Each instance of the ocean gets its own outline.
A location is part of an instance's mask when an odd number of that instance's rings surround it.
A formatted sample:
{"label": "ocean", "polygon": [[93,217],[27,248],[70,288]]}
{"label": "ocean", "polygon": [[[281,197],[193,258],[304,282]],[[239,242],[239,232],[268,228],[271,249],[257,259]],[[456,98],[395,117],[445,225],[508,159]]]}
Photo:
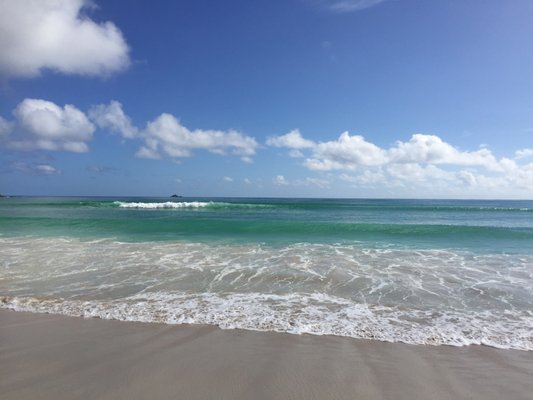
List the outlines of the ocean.
{"label": "ocean", "polygon": [[0,199],[0,307],[14,310],[172,324],[213,324],[225,329],[243,329],[321,335],[332,335],[411,344],[463,346],[473,344],[520,350],[533,350],[533,201],[316,199],[234,198],[55,198],[17,197]]}

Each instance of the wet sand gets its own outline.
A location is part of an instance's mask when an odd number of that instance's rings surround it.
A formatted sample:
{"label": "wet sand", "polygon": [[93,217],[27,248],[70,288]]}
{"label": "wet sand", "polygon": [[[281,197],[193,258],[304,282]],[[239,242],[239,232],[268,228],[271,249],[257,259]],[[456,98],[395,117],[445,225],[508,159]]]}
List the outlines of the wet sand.
{"label": "wet sand", "polygon": [[498,399],[531,399],[533,391],[533,352],[502,350],[481,346],[459,348],[444,346],[418,346],[334,337],[223,330],[210,326],[195,326],[134,323],[26,313],[0,310],[0,399],[15,399],[309,399]]}

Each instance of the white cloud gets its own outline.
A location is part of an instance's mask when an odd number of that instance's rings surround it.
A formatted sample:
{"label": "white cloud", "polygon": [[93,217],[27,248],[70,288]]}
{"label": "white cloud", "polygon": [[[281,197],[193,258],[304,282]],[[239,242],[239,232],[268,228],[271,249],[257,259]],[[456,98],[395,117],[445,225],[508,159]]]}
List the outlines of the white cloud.
{"label": "white cloud", "polygon": [[[252,157],[256,152],[258,145],[254,138],[233,130],[226,131],[214,130],[190,130],[181,124],[173,115],[164,113],[154,120],[147,123],[146,128],[141,130],[133,126],[130,119],[124,112],[119,101],[112,101],[108,104],[103,104],[92,107],[88,113],[93,122],[100,127],[120,134],[126,139],[142,140],[143,144],[135,154],[139,157],[157,159],[172,158],[177,162],[179,158],[192,156],[195,150],[205,150],[215,154],[239,156],[243,162],[252,162]],[[18,150],[47,150],[79,152],[87,152],[89,148],[87,142],[92,139],[95,126],[84,113],[72,105],[59,106],[52,102],[38,99],[25,99],[13,110],[14,120],[9,122],[0,116],[0,143],[5,147]]]}
{"label": "white cloud", "polygon": [[2,117],[0,115],[0,145],[6,145],[9,138],[9,135],[13,133],[14,128],[14,124],[12,121],[8,121]]}
{"label": "white cloud", "polygon": [[96,23],[81,11],[93,7],[91,0],[0,0],[0,74],[13,77],[34,77],[39,75],[42,70],[47,69],[67,74],[73,74],[105,76],[124,69],[129,65],[129,49],[119,29],[111,22]]}
{"label": "white cloud", "polygon": [[223,181],[226,182],[233,182],[233,178],[228,176],[224,176],[226,177],[223,177]]}
{"label": "white cloud", "polygon": [[[157,150],[153,150],[144,146],[143,146],[136,152],[136,156],[141,158],[154,159],[161,159],[161,157],[158,151]],[[153,145],[156,146],[156,145],[157,144]]]}
{"label": "white cloud", "polygon": [[12,164],[12,168],[16,171],[30,174],[43,175],[49,175],[58,174],[61,172],[54,167],[48,164],[30,164],[23,162],[16,162]]}
{"label": "white cloud", "polygon": [[386,0],[336,0],[330,1],[332,0],[326,0],[326,4],[328,4],[328,8],[333,11],[342,13],[359,11],[376,5],[381,3]]}
{"label": "white cloud", "polygon": [[457,176],[459,179],[461,181],[468,186],[477,186],[478,184],[478,179],[477,175],[474,171],[464,170],[458,172]]}
{"label": "white cloud", "polygon": [[452,173],[444,170],[433,165],[429,165],[423,166],[416,163],[406,163],[404,164],[392,164],[387,167],[387,173],[393,178],[410,183],[418,182],[443,181],[451,181],[455,179],[455,175]]}
{"label": "white cloud", "polygon": [[[533,148],[524,148],[526,149],[517,150],[515,153],[515,157],[516,159],[520,159],[529,157],[533,156]],[[0,130],[1,132],[1,128]]]}
{"label": "white cloud", "polygon": [[289,183],[285,178],[283,175],[277,175],[277,176],[273,178],[273,183],[278,186],[285,186],[289,185]]}
{"label": "white cloud", "polygon": [[395,147],[391,148],[388,152],[390,162],[397,163],[416,163],[439,164],[444,164],[468,166],[478,165],[494,171],[501,171],[501,167],[489,149],[484,148],[473,152],[461,152],[435,135],[414,134],[408,142],[397,142]]}
{"label": "white cloud", "polygon": [[294,187],[295,186],[315,186],[321,188],[329,188],[330,184],[330,182],[326,180],[322,179],[308,177],[303,180],[297,180],[293,182]]}
{"label": "white cloud", "polygon": [[351,183],[358,188],[378,188],[389,193],[393,193],[397,196],[418,197],[437,197],[441,196],[464,197],[484,195],[489,195],[498,191],[512,189],[502,176],[487,176],[475,170],[448,171],[433,165],[422,165],[414,163],[405,164],[392,164],[383,169],[373,170],[367,169],[355,176],[344,174],[339,175],[340,180]]}
{"label": "white cloud", "polygon": [[[446,142],[436,135],[415,134],[406,142],[399,141],[389,148],[382,148],[368,141],[364,137],[343,132],[338,139],[319,143],[308,141],[315,145],[306,148],[310,153],[304,161],[303,166],[314,171],[355,171],[349,175],[345,173],[339,175],[338,179],[359,188],[375,189],[390,195],[431,197],[440,196],[465,197],[531,197],[533,193],[533,163],[524,165],[519,163],[521,159],[533,156],[533,149],[523,149],[516,151],[514,159],[503,157],[498,159],[485,145],[474,151],[463,151]],[[297,147],[299,142],[307,141],[299,131],[295,135],[287,135],[271,138],[270,144],[299,151],[299,155],[303,155]],[[307,184],[304,180],[287,181],[282,176],[274,179],[275,184],[296,186]]]}
{"label": "white cloud", "polygon": [[277,147],[285,147],[293,149],[299,149],[312,148],[316,145],[314,142],[303,138],[300,132],[296,129],[291,131],[285,135],[269,137],[267,140],[267,145]]}
{"label": "white cloud", "polygon": [[85,152],[89,150],[87,143],[91,139],[95,128],[83,112],[71,105],[59,106],[52,102],[38,99],[25,99],[14,109],[15,122],[9,123],[11,127],[10,132],[3,137],[6,147],[18,150],[45,150],[79,152]]}
{"label": "white cloud", "polygon": [[352,136],[347,132],[343,132],[338,139],[339,140],[320,143],[315,147],[313,157],[305,161],[304,165],[311,170],[319,170],[323,171],[334,170],[351,170],[361,165],[366,166],[381,165],[387,162],[387,156],[386,151],[367,141],[361,136]]}
{"label": "white cloud", "polygon": [[304,154],[299,150],[294,149],[290,151],[289,151],[288,155],[293,158],[303,158],[304,156]]}
{"label": "white cloud", "polygon": [[321,188],[330,188],[330,182],[326,180],[317,178],[306,177],[305,179],[298,179],[291,181],[287,180],[283,175],[278,175],[272,179],[273,184],[277,186],[291,186],[295,187],[302,186],[315,186]]}
{"label": "white cloud", "polygon": [[344,174],[337,176],[340,180],[351,183],[356,188],[377,188],[388,193],[392,193],[396,196],[417,197],[450,197],[461,198],[476,197],[501,198],[531,196],[533,185],[533,163],[520,167],[513,171],[507,171],[500,173],[488,175],[474,169],[465,169],[454,171],[447,170],[431,165],[422,165],[414,163],[406,164],[392,164],[383,169],[373,170],[367,169],[355,176]]}
{"label": "white cloud", "polygon": [[212,153],[223,155],[229,154],[239,156],[244,162],[251,162],[251,158],[255,153],[257,146],[255,139],[232,130],[228,131],[208,130],[196,130],[192,131],[184,126],[171,114],[163,113],[153,121],[147,124],[146,128],[141,134],[144,139],[144,144],[137,153],[137,156],[147,158],[160,158],[164,156],[173,158],[190,157],[194,150],[206,150]]}
{"label": "white cloud", "polygon": [[250,185],[252,183],[250,179],[246,178],[243,180],[245,184]]}
{"label": "white cloud", "polygon": [[514,170],[508,173],[506,177],[506,181],[512,185],[522,189],[528,190],[531,195],[533,188],[533,163],[529,163]]}
{"label": "white cloud", "polygon": [[123,112],[122,105],[120,102],[113,100],[108,105],[102,104],[94,106],[89,110],[88,114],[90,118],[99,128],[108,129],[113,132],[121,134],[125,138],[130,139],[138,136],[138,129],[132,125],[130,118]]}
{"label": "white cloud", "polygon": [[[304,161],[304,165],[311,170],[321,171],[342,170],[354,170],[361,167],[380,166],[403,164],[415,164],[438,165],[443,164],[459,166],[479,166],[491,171],[499,172],[516,168],[516,163],[512,160],[504,158],[497,160],[490,150],[486,148],[482,148],[476,151],[461,151],[444,141],[437,135],[415,134],[406,142],[398,141],[392,148],[384,149],[366,140],[363,136],[351,135],[347,132],[342,133],[337,140],[315,143],[304,138],[299,131],[295,130],[286,135],[270,138],[266,144],[289,148],[299,152],[288,154],[292,157],[304,156],[299,148],[306,148],[311,149],[312,155]],[[526,157],[529,153],[528,148],[517,152],[517,157]]]}
{"label": "white cloud", "polygon": [[55,174],[59,172],[56,168],[50,165],[44,164],[40,164],[35,166],[35,170],[39,173],[48,175],[49,174]]}
{"label": "white cloud", "polygon": [[11,132],[13,128],[13,124],[2,117],[0,115],[0,138],[1,140],[2,136],[6,136]]}
{"label": "white cloud", "polygon": [[380,170],[375,171],[367,169],[358,175],[354,176],[349,175],[345,174],[342,174],[338,177],[343,181],[355,184],[357,186],[372,186],[376,184],[382,184],[387,182],[384,173]]}

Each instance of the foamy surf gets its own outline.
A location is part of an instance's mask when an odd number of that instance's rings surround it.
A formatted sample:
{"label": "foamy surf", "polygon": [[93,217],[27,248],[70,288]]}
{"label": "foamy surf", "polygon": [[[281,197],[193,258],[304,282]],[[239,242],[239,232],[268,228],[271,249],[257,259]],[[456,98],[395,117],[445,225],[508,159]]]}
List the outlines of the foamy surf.
{"label": "foamy surf", "polygon": [[160,292],[162,293],[143,293],[122,299],[81,301],[77,300],[23,298],[4,298],[0,300],[0,307],[13,310],[139,322],[174,324],[202,324],[215,325],[223,329],[238,329],[281,332],[295,334],[332,335],[389,342],[399,342],[417,345],[448,345],[452,346],[485,345],[502,349],[533,350],[533,338],[531,332],[533,324],[533,313],[470,314],[451,311],[446,313],[415,310],[404,310],[400,307],[373,306],[366,304],[356,304],[348,300],[322,294],[310,294],[296,293],[284,295],[257,293],[238,294],[234,293],[211,293],[193,294]]}
{"label": "foamy surf", "polygon": [[203,208],[222,209],[259,209],[272,208],[272,206],[267,204],[256,204],[232,202],[210,201],[187,201],[177,202],[173,201],[143,202],[112,201],[112,205],[121,208],[140,209],[144,209],[148,210],[153,209],[199,209]]}
{"label": "foamy surf", "polygon": [[215,205],[213,202],[200,202],[198,201],[186,202],[128,202],[115,201],[113,204],[121,208],[146,209],[171,209],[194,208],[202,208]]}
{"label": "foamy surf", "polygon": [[520,350],[533,350],[533,257],[524,255],[482,255],[459,251],[382,248],[367,248],[360,244],[319,244],[303,243],[281,246],[258,244],[235,244],[180,242],[154,242],[126,243],[107,239],[86,241],[66,238],[28,238],[0,238],[1,277],[0,282],[0,307],[16,310],[121,320],[177,324],[213,324],[225,329],[243,329],[319,335],[334,335],[414,344],[463,346],[473,344]]}

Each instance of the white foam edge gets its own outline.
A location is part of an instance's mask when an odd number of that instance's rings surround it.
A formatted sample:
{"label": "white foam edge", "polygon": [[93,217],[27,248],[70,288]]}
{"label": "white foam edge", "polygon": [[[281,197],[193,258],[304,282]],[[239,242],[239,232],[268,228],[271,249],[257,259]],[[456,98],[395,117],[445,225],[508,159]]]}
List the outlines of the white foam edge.
{"label": "white foam edge", "polygon": [[400,312],[396,309],[381,307],[372,307],[365,304],[355,304],[347,300],[324,294],[305,294],[297,293],[286,295],[263,294],[259,293],[238,294],[232,293],[225,294],[205,293],[198,295],[159,292],[139,294],[118,300],[103,301],[87,300],[40,299],[28,297],[0,297],[0,308],[22,311],[140,322],[174,324],[200,324],[215,325],[223,329],[238,329],[281,332],[295,334],[331,335],[391,342],[399,342],[417,345],[448,345],[453,346],[484,345],[497,348],[533,351],[533,314],[505,316],[481,315],[468,315],[457,313],[450,313],[430,318],[431,325],[416,323],[417,317],[429,317],[426,312]]}

